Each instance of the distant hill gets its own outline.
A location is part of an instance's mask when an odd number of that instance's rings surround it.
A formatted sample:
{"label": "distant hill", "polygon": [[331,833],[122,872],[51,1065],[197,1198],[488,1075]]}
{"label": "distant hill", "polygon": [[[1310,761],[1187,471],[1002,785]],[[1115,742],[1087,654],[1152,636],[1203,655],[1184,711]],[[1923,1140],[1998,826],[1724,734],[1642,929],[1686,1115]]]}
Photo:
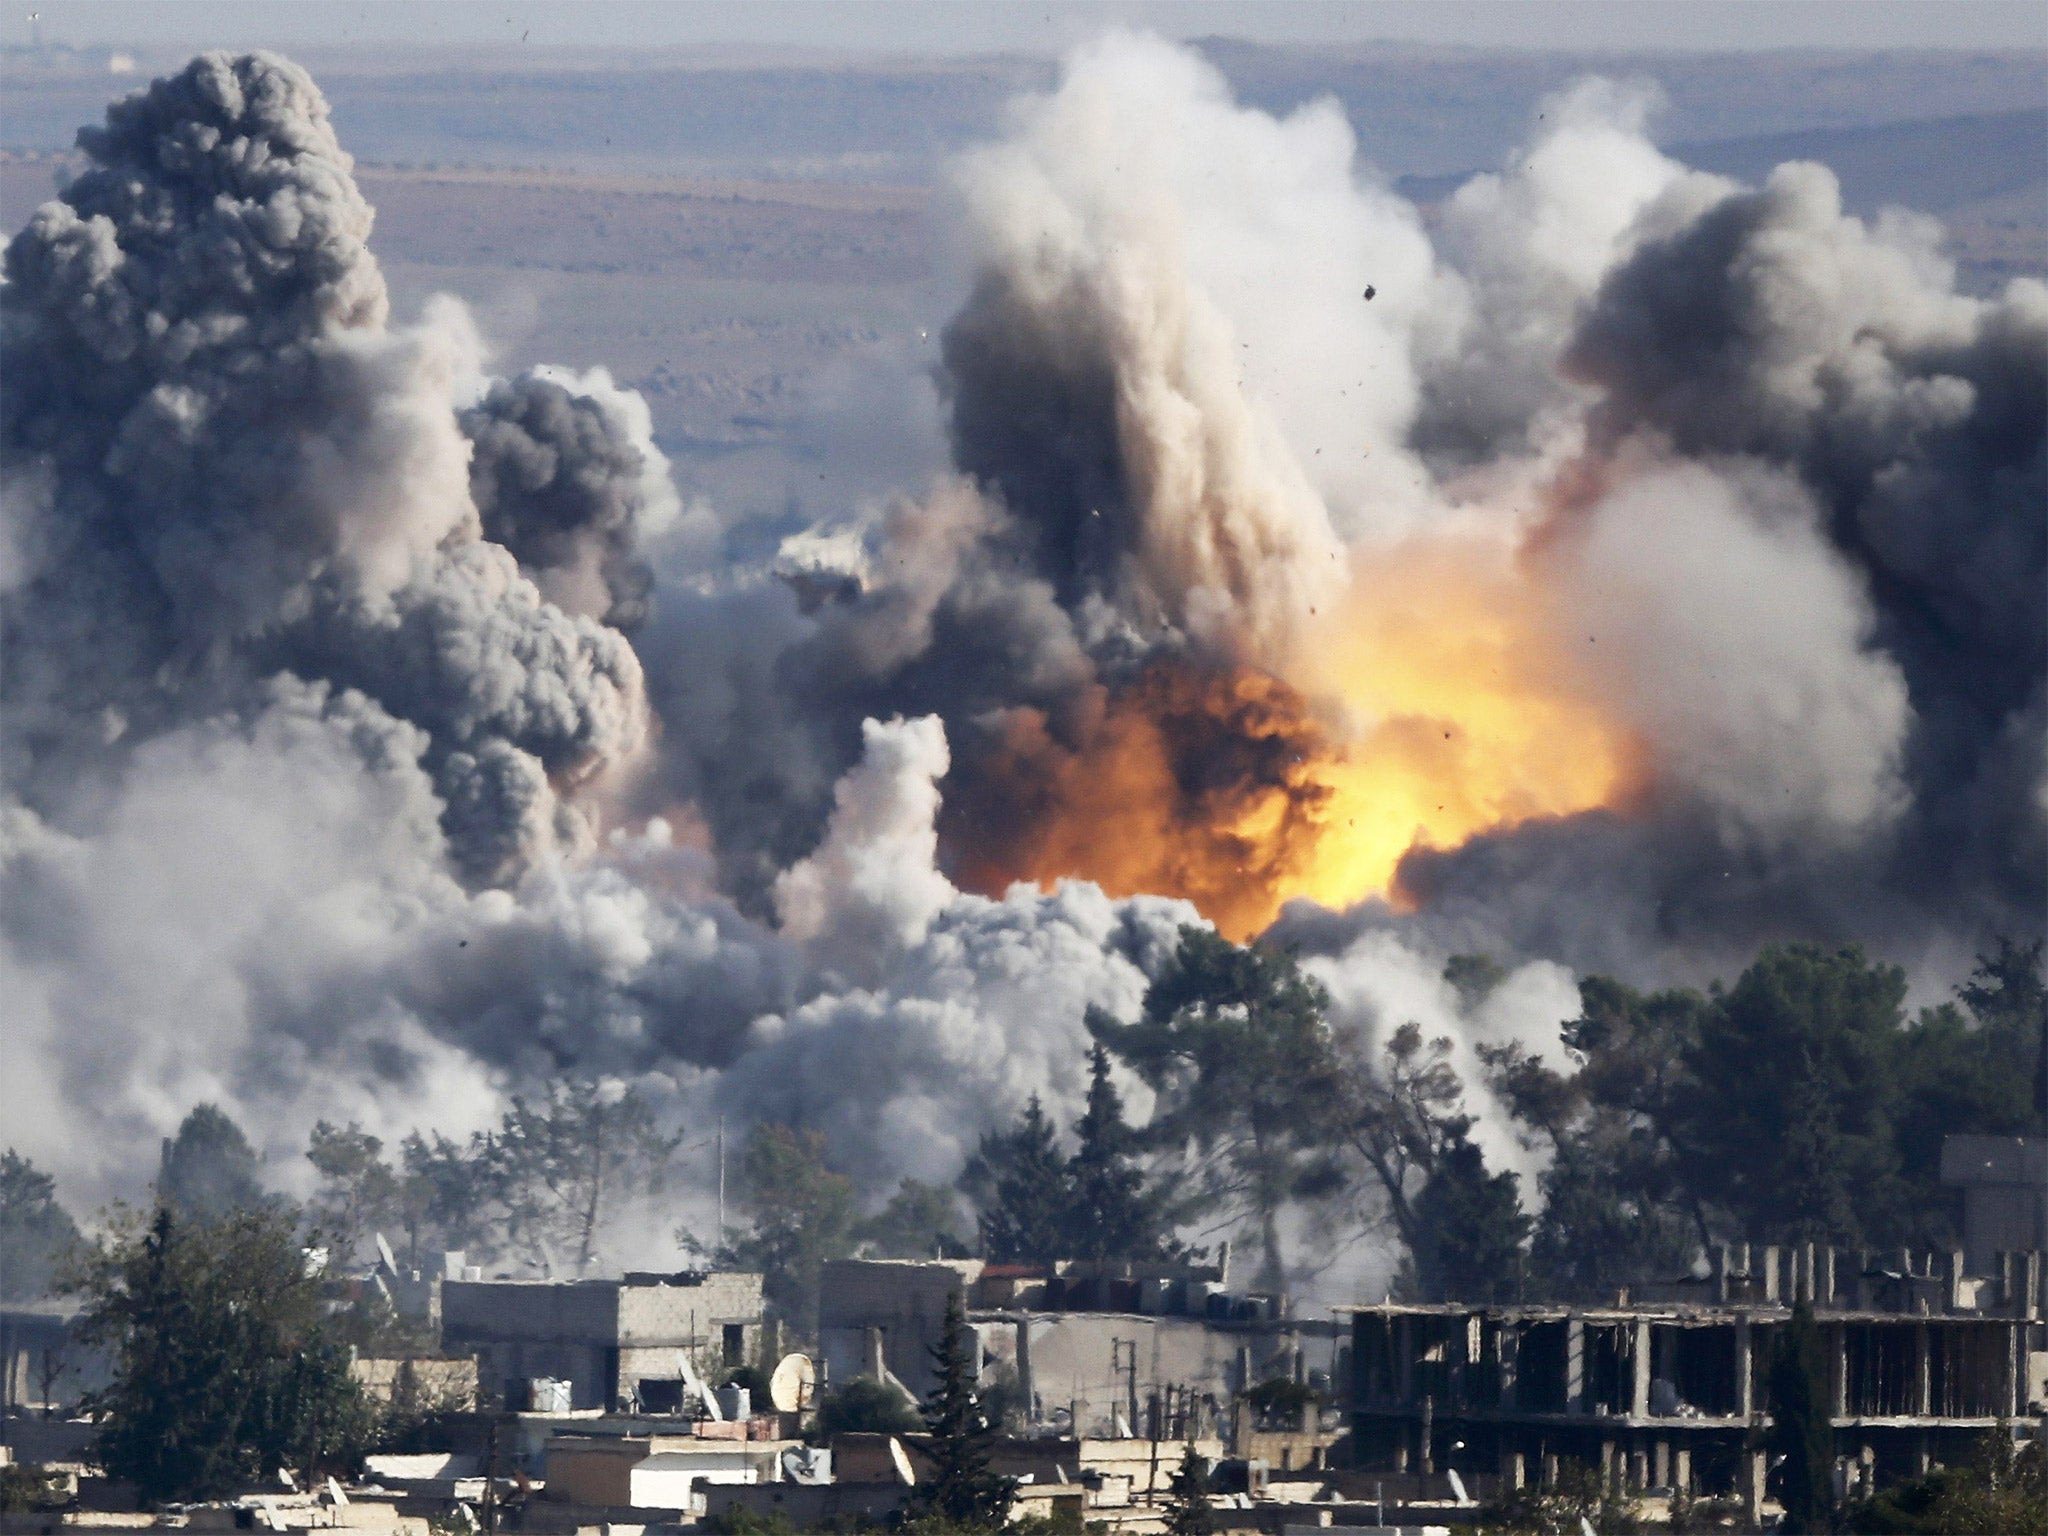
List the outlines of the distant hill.
{"label": "distant hill", "polygon": [[[535,49],[523,62],[440,49],[318,52],[306,58],[329,95],[344,142],[360,157],[389,164],[434,162],[641,174],[901,182],[928,180],[948,153],[998,131],[1003,104],[1017,92],[1048,87],[1056,74],[1051,60],[1013,55],[940,59],[742,59]],[[1536,53],[1406,46],[1286,47],[1212,38],[1198,44],[1246,101],[1279,112],[1330,94],[1346,108],[1366,160],[1390,176],[1427,176],[1495,166],[1524,135],[1541,99],[1588,72],[1655,81],[1669,102],[1654,126],[1666,141],[1695,143],[2048,109],[2048,52],[2017,50],[1965,52],[1830,51],[1700,54]],[[134,58],[0,49],[0,146],[22,150],[66,149],[80,123],[97,120],[107,100],[180,61],[135,50]]]}
{"label": "distant hill", "polygon": [[1228,76],[1242,99],[1282,112],[1321,95],[1333,95],[1344,106],[1367,160],[1394,176],[1437,176],[1496,166],[1524,136],[1540,101],[1586,74],[1654,82],[1665,99],[1651,126],[1662,141],[1685,144],[1873,127],[1893,122],[2048,110],[2048,50],[1926,51],[1791,50],[1748,53],[1649,53],[1515,52],[1385,45],[1366,47],[1280,47],[1214,38],[1198,45]]}
{"label": "distant hill", "polygon": [[1974,115],[1881,124],[1873,127],[1810,130],[1673,146],[1670,153],[1689,164],[1754,183],[1776,165],[1789,160],[1817,160],[1830,166],[1841,180],[1846,206],[1862,215],[1893,204],[1943,216],[1984,214],[1989,208],[2026,226],[2048,226],[2048,108],[1991,115]]}

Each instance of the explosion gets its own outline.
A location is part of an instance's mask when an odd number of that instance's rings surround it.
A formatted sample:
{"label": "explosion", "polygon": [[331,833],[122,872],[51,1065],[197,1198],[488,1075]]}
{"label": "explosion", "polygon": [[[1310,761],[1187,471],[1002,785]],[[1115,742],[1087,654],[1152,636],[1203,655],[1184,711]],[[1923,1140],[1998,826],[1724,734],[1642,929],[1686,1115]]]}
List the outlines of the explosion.
{"label": "explosion", "polygon": [[1088,879],[1117,895],[1158,892],[1188,899],[1224,932],[1242,941],[1266,929],[1286,902],[1299,896],[1338,910],[1378,896],[1405,907],[1398,867],[1411,848],[1452,849],[1478,834],[1629,802],[1645,771],[1640,743],[1599,705],[1531,571],[1478,540],[1441,538],[1353,556],[1349,585],[1333,608],[1310,616],[1293,680],[1247,666],[1203,675],[1194,665],[1155,662],[1134,685],[1112,692],[1084,743],[1065,749],[1037,710],[1012,713],[993,757],[958,790],[959,804],[945,823],[966,886],[994,894],[1013,880]]}
{"label": "explosion", "polygon": [[[1033,1100],[1071,1124],[1086,1092],[1089,1008],[1131,1018],[1189,922],[1301,941],[1344,1026],[1514,1042],[1560,1062],[1572,967],[1650,983],[1703,979],[1768,939],[1859,942],[1940,982],[1987,937],[2043,924],[2048,286],[1961,293],[1931,222],[1850,217],[1824,167],[1788,165],[1749,189],[1662,156],[1612,87],[1550,101],[1532,142],[1424,218],[1377,177],[1334,102],[1276,117],[1247,106],[1193,53],[1121,35],[1078,50],[1053,91],[1016,104],[1000,141],[959,160],[947,234],[964,263],[935,378],[948,463],[910,466],[887,506],[838,508],[767,556],[768,522],[680,497],[643,401],[599,370],[492,377],[477,326],[452,299],[394,319],[351,163],[311,77],[276,56],[206,55],[125,100],[79,140],[85,168],[5,245],[0,325],[0,967],[9,977],[8,1137],[90,1198],[120,1194],[194,1102],[217,1101],[289,1168],[315,1115],[386,1137],[491,1125],[510,1091],[563,1074],[631,1080],[687,1126],[721,1115],[817,1128],[865,1197],[956,1178],[978,1140]],[[1443,983],[1446,957],[1485,950],[1514,971],[1483,1007]],[[1490,1163],[1526,1150],[1475,1098]]]}

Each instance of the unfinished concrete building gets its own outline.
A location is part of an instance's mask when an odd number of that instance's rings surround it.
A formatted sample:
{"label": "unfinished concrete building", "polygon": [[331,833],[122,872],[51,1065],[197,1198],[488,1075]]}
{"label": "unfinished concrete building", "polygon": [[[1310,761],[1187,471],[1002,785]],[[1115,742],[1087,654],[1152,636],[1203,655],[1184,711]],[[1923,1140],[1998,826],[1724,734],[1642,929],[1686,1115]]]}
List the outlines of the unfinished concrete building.
{"label": "unfinished concrete building", "polygon": [[567,1408],[675,1410],[692,1375],[706,1380],[759,1355],[762,1318],[761,1274],[682,1272],[566,1282],[534,1280],[444,1281],[441,1290],[442,1350],[478,1356],[480,1390],[507,1407],[524,1408],[535,1405],[535,1382],[548,1383],[551,1395],[566,1385]]}
{"label": "unfinished concrete building", "polygon": [[1353,1311],[1353,1448],[1358,1467],[1392,1473],[1459,1473],[1482,1484],[1556,1478],[1561,1461],[1586,1463],[1630,1490],[1661,1488],[1761,1502],[1766,1467],[1751,1431],[1767,1422],[1767,1382],[1774,1343],[1799,1299],[1813,1305],[1829,1363],[1832,1412],[1844,1489],[1920,1474],[1932,1463],[1964,1460],[1985,1431],[2025,1413],[2041,1393],[2041,1256],[2000,1254],[1991,1280],[1970,1277],[1962,1255],[1877,1257],[1809,1249],[1722,1250],[1692,1299],[1646,1297],[1608,1307],[1379,1305]]}

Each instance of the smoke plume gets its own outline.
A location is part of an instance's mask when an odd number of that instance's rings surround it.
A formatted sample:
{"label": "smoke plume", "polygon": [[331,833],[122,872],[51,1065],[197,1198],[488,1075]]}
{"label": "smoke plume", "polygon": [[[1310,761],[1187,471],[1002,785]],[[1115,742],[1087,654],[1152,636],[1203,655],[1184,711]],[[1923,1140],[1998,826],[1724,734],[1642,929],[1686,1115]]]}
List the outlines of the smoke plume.
{"label": "smoke plume", "polygon": [[[1856,939],[1940,978],[1989,935],[2043,925],[2048,287],[1963,296],[1929,222],[1847,217],[1825,167],[1789,165],[1755,189],[1685,170],[1644,137],[1645,93],[1595,81],[1546,106],[1532,140],[1426,220],[1386,186],[1333,103],[1277,118],[1234,104],[1220,76],[1181,49],[1121,34],[1091,45],[953,173],[947,229],[961,294],[939,371],[953,472],[790,538],[768,559],[728,555],[703,511],[685,512],[640,400],[601,372],[491,378],[475,327],[452,300],[395,322],[371,247],[372,218],[311,79],[278,57],[207,55],[117,104],[79,139],[88,167],[6,247],[0,550],[0,933],[11,989],[8,1134],[84,1200],[131,1189],[191,1103],[228,1105],[291,1183],[313,1118],[466,1131],[533,1079],[568,1070],[633,1082],[685,1124],[720,1111],[817,1127],[870,1199],[906,1175],[940,1181],[1034,1093],[1066,1122],[1084,1090],[1087,1006],[1130,1019],[1188,921],[1300,942],[1344,1029],[1372,1042],[1409,1019],[1451,1039],[1490,1163],[1538,1172],[1478,1080],[1476,1046],[1509,1039],[1553,1062],[1579,969],[1664,981],[1713,975],[1765,938]],[[1446,957],[1490,950],[1510,978],[1478,1002],[1443,984]]]}

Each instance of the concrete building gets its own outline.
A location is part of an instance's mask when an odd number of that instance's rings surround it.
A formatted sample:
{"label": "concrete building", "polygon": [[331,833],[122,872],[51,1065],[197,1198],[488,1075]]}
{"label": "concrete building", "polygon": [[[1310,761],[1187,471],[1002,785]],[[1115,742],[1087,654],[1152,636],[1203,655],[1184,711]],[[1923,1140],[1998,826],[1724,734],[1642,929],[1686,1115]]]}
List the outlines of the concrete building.
{"label": "concrete building", "polygon": [[603,1507],[636,1506],[688,1512],[698,1509],[700,1489],[714,1485],[752,1485],[777,1480],[784,1444],[705,1439],[677,1434],[613,1435],[583,1433],[557,1435],[544,1448],[544,1475],[548,1501]]}
{"label": "concrete building", "polygon": [[18,1413],[41,1413],[75,1404],[87,1392],[107,1385],[112,1365],[103,1351],[76,1338],[73,1326],[79,1309],[75,1302],[53,1300],[0,1306],[0,1416]]}
{"label": "concrete building", "polygon": [[820,1340],[828,1386],[861,1376],[896,1382],[913,1399],[930,1389],[932,1356],[950,1297],[960,1296],[975,1336],[983,1381],[1013,1387],[1028,1424],[1086,1438],[1248,1434],[1249,1426],[1235,1423],[1237,1394],[1273,1376],[1329,1382],[1343,1330],[1328,1318],[1294,1318],[1284,1297],[1229,1294],[1224,1267],[1061,1263],[1045,1266],[998,1266],[975,1261],[843,1261],[826,1265],[821,1283]]}
{"label": "concrete building", "polygon": [[1990,1275],[1998,1253],[2048,1250],[2048,1138],[1954,1135],[1944,1138],[1941,1181],[1963,1192],[1964,1257],[1972,1275]]}
{"label": "concrete building", "polygon": [[1739,1268],[1724,1261],[1708,1281],[1721,1295],[1698,1301],[1638,1300],[1609,1307],[1380,1305],[1354,1309],[1352,1443],[1357,1467],[1389,1473],[1440,1474],[1453,1469],[1482,1482],[1554,1479],[1563,1459],[1596,1466],[1619,1486],[1741,1497],[1753,1508],[1761,1504],[1766,1467],[1753,1432],[1767,1422],[1767,1379],[1774,1341],[1798,1299],[1813,1304],[1831,1368],[1832,1413],[1844,1481],[1885,1483],[1968,1457],[1981,1433],[2027,1412],[2042,1390],[2042,1277],[2038,1254],[1996,1256],[1997,1279],[1973,1284],[1960,1255],[1894,1261],[1818,1250],[1761,1249]]}
{"label": "concrete building", "polygon": [[572,1281],[444,1281],[441,1288],[442,1350],[477,1356],[481,1391],[512,1408],[531,1404],[537,1383],[567,1383],[565,1408],[609,1410],[629,1403],[663,1412],[680,1408],[686,1378],[715,1379],[731,1367],[754,1360],[759,1352],[762,1321],[762,1278],[759,1274],[683,1272],[669,1275],[629,1274],[621,1279]]}

